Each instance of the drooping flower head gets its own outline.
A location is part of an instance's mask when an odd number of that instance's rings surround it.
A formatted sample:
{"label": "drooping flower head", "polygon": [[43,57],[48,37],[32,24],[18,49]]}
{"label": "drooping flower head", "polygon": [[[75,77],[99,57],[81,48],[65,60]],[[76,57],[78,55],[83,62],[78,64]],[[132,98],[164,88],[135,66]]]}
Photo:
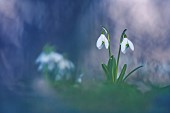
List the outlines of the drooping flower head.
{"label": "drooping flower head", "polygon": [[127,49],[130,48],[133,52],[134,50],[134,46],[132,42],[128,39],[126,34],[124,34],[123,37],[123,39],[121,43],[121,51],[125,54]]}
{"label": "drooping flower head", "polygon": [[107,38],[106,37],[108,34],[108,30],[107,32],[106,28],[102,27],[103,30],[96,43],[96,45],[98,49],[102,49],[102,48],[104,45],[107,50],[109,47],[109,42]]}

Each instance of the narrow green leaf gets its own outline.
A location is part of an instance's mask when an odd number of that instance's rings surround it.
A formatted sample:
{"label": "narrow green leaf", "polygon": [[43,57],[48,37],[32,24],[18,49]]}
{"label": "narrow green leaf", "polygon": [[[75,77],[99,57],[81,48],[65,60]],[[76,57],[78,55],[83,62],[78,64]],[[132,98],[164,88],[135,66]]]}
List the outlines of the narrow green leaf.
{"label": "narrow green leaf", "polygon": [[109,59],[108,63],[107,67],[108,65],[108,70],[112,73],[113,61],[113,54]]}
{"label": "narrow green leaf", "polygon": [[120,75],[118,79],[118,82],[122,82],[126,71],[127,65],[128,64],[124,64],[123,69],[121,71]]}
{"label": "narrow green leaf", "polygon": [[109,78],[109,81],[112,81],[113,80],[112,76],[113,68],[112,70],[113,64],[113,54],[109,59],[107,66],[108,68],[109,76],[108,74]]}
{"label": "narrow green leaf", "polygon": [[106,76],[106,79],[109,80],[109,73],[108,68],[106,64],[102,64],[102,68]]}
{"label": "narrow green leaf", "polygon": [[134,72],[140,68],[144,66],[140,66],[136,68],[129,73],[123,80],[124,81]]}
{"label": "narrow green leaf", "polygon": [[112,70],[112,77],[113,81],[116,81],[117,77],[116,72],[116,68],[117,66],[115,57],[113,57],[112,63],[113,61]]}

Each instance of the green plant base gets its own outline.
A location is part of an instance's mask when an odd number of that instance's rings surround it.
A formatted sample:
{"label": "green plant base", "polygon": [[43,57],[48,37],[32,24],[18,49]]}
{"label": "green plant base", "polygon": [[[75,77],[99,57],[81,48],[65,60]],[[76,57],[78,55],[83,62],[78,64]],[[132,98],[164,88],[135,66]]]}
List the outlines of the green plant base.
{"label": "green plant base", "polygon": [[69,85],[57,85],[53,87],[56,89],[58,95],[63,102],[72,109],[74,109],[81,112],[82,113],[141,113],[146,112],[149,107],[149,103],[148,105],[149,97],[139,91],[134,87],[126,84],[118,84],[120,85],[114,84],[101,84],[96,86],[92,88],[83,88],[83,86]]}

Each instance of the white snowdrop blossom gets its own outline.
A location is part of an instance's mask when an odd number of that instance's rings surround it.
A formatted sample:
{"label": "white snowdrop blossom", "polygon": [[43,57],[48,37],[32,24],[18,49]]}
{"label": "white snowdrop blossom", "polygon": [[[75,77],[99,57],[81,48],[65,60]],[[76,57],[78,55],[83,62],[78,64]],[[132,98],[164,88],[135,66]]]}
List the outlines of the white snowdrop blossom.
{"label": "white snowdrop blossom", "polygon": [[96,45],[98,49],[102,49],[102,48],[105,44],[105,48],[108,49],[109,45],[109,41],[108,40],[104,34],[101,34],[96,43]]}
{"label": "white snowdrop blossom", "polygon": [[130,47],[131,50],[134,51],[134,46],[132,42],[127,38],[123,38],[123,40],[121,44],[121,51],[125,54],[127,49]]}

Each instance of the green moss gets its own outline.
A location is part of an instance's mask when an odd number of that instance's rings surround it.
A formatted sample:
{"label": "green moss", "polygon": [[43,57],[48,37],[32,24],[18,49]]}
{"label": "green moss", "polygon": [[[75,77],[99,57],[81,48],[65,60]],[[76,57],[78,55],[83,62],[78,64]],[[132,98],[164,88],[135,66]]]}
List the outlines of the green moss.
{"label": "green moss", "polygon": [[136,89],[135,87],[125,84],[118,85],[108,84],[99,84],[101,85],[96,85],[96,87],[86,89],[81,86],[77,86],[75,87],[74,85],[66,86],[55,86],[56,90],[60,96],[60,98],[72,108],[81,111],[85,112],[100,113],[124,112],[128,112],[130,113],[135,112],[139,112],[137,113],[143,112],[147,110],[149,105],[148,104],[148,100],[147,96],[146,96],[137,90]]}

